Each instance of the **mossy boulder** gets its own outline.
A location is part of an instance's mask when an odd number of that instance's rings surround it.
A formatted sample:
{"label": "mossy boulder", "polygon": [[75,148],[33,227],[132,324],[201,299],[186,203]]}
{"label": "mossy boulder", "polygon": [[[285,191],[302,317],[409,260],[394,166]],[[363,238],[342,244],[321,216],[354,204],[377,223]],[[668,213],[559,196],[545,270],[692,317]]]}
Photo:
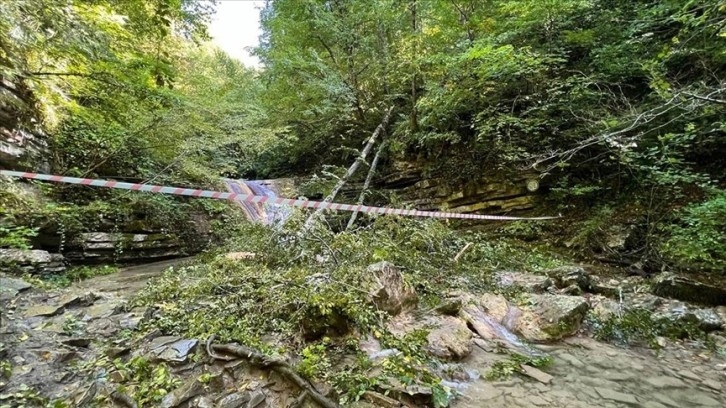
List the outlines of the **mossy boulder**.
{"label": "mossy boulder", "polygon": [[364,284],[369,295],[370,300],[381,310],[385,311],[394,316],[404,311],[415,309],[418,301],[417,295],[413,288],[405,281],[404,276],[400,269],[388,262],[384,261],[370,265],[367,269],[366,281]]}
{"label": "mossy boulder", "polygon": [[656,295],[686,301],[717,306],[722,305],[726,305],[726,287],[710,283],[701,282],[693,279],[668,273],[664,273],[657,277],[652,286],[652,292]]}

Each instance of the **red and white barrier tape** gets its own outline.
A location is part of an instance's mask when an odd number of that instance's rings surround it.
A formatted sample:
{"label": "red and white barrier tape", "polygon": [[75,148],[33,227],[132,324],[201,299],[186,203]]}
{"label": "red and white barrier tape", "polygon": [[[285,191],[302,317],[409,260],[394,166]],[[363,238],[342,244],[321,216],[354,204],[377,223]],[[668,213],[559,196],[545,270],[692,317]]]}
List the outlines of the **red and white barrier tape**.
{"label": "red and white barrier tape", "polygon": [[519,217],[457,213],[447,212],[399,209],[316,201],[281,198],[272,198],[265,196],[186,188],[145,184],[136,184],[109,180],[80,178],[4,170],[0,170],[0,175],[12,177],[72,184],[146,192],[238,201],[243,201],[255,203],[266,203],[286,206],[306,208],[320,208],[338,211],[357,211],[368,214],[387,214],[404,216],[482,220],[545,220],[559,218],[554,216],[542,217]]}

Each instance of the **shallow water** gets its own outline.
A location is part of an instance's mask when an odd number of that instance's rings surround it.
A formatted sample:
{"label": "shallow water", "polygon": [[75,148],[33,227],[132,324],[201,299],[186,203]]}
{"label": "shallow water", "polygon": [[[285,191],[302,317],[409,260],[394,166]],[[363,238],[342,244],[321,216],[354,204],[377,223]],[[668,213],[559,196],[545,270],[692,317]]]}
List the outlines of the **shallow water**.
{"label": "shallow water", "polygon": [[[652,350],[621,348],[587,338],[571,338],[565,342],[550,346],[541,346],[554,360],[553,364],[544,370],[554,377],[549,384],[543,384],[533,379],[517,376],[505,381],[489,381],[481,379],[472,382],[461,397],[453,404],[453,408],[496,407],[557,407],[568,408],[605,407],[685,408],[696,407],[726,407],[726,359],[710,351],[686,348],[674,344],[657,353]],[[472,355],[463,362],[466,366],[485,373],[494,361],[494,355],[476,347]]]}

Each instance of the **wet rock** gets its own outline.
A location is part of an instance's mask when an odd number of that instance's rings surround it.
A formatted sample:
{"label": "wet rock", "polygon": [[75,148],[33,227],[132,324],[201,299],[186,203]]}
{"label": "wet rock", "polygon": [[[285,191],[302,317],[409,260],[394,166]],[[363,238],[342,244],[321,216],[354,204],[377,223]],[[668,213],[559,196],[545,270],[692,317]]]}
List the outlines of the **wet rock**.
{"label": "wet rock", "polygon": [[534,293],[543,293],[554,284],[548,276],[519,272],[500,271],[495,273],[494,278],[497,285],[502,288],[519,288],[527,292]]}
{"label": "wet rock", "polygon": [[722,383],[710,379],[702,380],[702,384],[706,386],[707,387],[720,392],[722,389]]}
{"label": "wet rock", "polygon": [[183,340],[179,340],[162,346],[152,351],[158,360],[170,362],[185,362],[190,354],[198,343],[198,339],[187,339]]}
{"label": "wet rock", "polygon": [[589,274],[585,271],[584,267],[573,265],[571,266],[564,266],[548,270],[545,272],[547,276],[551,277],[558,288],[567,288],[574,285],[584,291],[590,291],[592,281]]}
{"label": "wet rock", "polygon": [[575,333],[579,328],[585,315],[589,309],[589,305],[584,298],[575,296],[554,295],[547,294],[543,295],[531,295],[531,301],[533,305],[524,310],[516,325],[517,331],[528,340],[536,342],[557,340]]}
{"label": "wet rock", "polygon": [[632,405],[638,405],[638,400],[633,396],[629,394],[622,393],[611,389],[600,387],[595,387],[596,392],[601,398],[614,401],[621,403]]}
{"label": "wet rock", "polygon": [[177,407],[195,397],[204,393],[205,389],[204,384],[201,383],[195,378],[190,379],[180,387],[165,396],[162,400],[160,406],[162,408],[172,408]]}
{"label": "wet rock", "polygon": [[426,325],[431,328],[427,338],[428,343],[425,349],[434,356],[444,359],[461,359],[469,355],[472,350],[472,332],[468,328],[465,322],[460,319],[450,316],[438,316],[428,319]]}
{"label": "wet rock", "polygon": [[57,306],[45,305],[39,305],[35,306],[32,306],[23,313],[26,318],[38,317],[43,316],[54,316],[62,311],[62,307]]}
{"label": "wet rock", "polygon": [[697,324],[700,328],[707,331],[718,330],[722,328],[724,323],[718,313],[712,309],[699,309],[679,302],[667,306],[661,310],[657,310],[653,317],[674,321],[683,322],[685,323],[689,322]]}
{"label": "wet rock", "polygon": [[652,292],[656,295],[681,300],[713,305],[726,305],[726,288],[721,287],[708,283],[700,282],[693,279],[668,273],[664,273],[657,277],[652,285]]}
{"label": "wet rock", "polygon": [[568,353],[560,353],[558,356],[560,359],[577,368],[584,368],[585,364],[576,357]]}
{"label": "wet rock", "polygon": [[4,249],[0,249],[0,265],[6,269],[15,273],[28,273],[33,275],[48,274],[59,274],[65,272],[65,260],[62,254],[52,254],[46,251],[42,250]]}
{"label": "wet rock", "polygon": [[614,316],[618,316],[622,313],[621,306],[617,301],[601,295],[593,295],[588,298],[591,308],[592,313],[599,317],[601,320],[606,320]]}
{"label": "wet rock", "polygon": [[679,378],[666,376],[656,376],[654,377],[645,378],[645,382],[656,388],[684,388],[688,386],[681,380]]}
{"label": "wet rock", "polygon": [[681,395],[683,400],[687,401],[690,404],[687,406],[710,407],[718,407],[723,405],[718,401],[706,394],[698,391],[693,390],[687,393],[684,393]]}
{"label": "wet rock", "polygon": [[181,338],[177,336],[160,336],[152,339],[149,345],[149,347],[152,351],[177,341],[181,340]]}
{"label": "wet rock", "polygon": [[695,381],[700,382],[701,378],[694,373],[688,370],[681,370],[677,372],[678,376]]}
{"label": "wet rock", "polygon": [[236,392],[227,395],[221,399],[217,403],[217,408],[239,408],[245,405],[250,401],[251,397],[249,392],[240,393]]}
{"label": "wet rock", "polygon": [[459,297],[455,297],[451,298],[447,298],[439,305],[434,309],[436,312],[445,315],[456,316],[463,307],[463,299]]}
{"label": "wet rock", "polygon": [[392,315],[396,315],[406,310],[410,310],[414,309],[417,303],[417,295],[413,288],[404,281],[403,275],[399,268],[388,262],[383,261],[369,266],[367,269],[368,275],[367,290],[372,301],[378,308],[387,312]]}
{"label": "wet rock", "polygon": [[266,406],[266,396],[263,391],[258,390],[253,392],[250,396],[250,399],[247,404],[247,408],[257,408]]}
{"label": "wet rock", "polygon": [[21,279],[17,278],[7,277],[3,275],[0,275],[0,301],[7,300],[13,298],[22,292],[32,288],[31,284]]}
{"label": "wet rock", "polygon": [[521,365],[522,373],[523,374],[536,380],[544,384],[549,384],[554,377],[534,367],[527,365]]}

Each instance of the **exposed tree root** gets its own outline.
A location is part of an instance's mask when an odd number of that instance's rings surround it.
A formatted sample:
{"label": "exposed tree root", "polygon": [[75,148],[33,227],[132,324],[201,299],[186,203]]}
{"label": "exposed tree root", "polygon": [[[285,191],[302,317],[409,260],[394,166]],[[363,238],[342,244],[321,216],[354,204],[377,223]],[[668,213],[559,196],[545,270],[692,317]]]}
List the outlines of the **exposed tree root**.
{"label": "exposed tree root", "polygon": [[253,365],[260,368],[271,369],[277,372],[299,387],[305,393],[319,405],[324,408],[339,408],[338,404],[335,403],[318,392],[309,382],[299,375],[291,365],[284,360],[268,356],[252,348],[246,346],[234,344],[214,345],[212,343],[214,336],[207,340],[207,351],[211,358],[228,361],[228,356],[219,355],[215,353],[224,353],[247,359]]}
{"label": "exposed tree root", "polygon": [[128,408],[138,408],[138,406],[132,398],[126,394],[119,391],[120,390],[116,390],[110,393],[110,397],[113,401],[118,403]]}

